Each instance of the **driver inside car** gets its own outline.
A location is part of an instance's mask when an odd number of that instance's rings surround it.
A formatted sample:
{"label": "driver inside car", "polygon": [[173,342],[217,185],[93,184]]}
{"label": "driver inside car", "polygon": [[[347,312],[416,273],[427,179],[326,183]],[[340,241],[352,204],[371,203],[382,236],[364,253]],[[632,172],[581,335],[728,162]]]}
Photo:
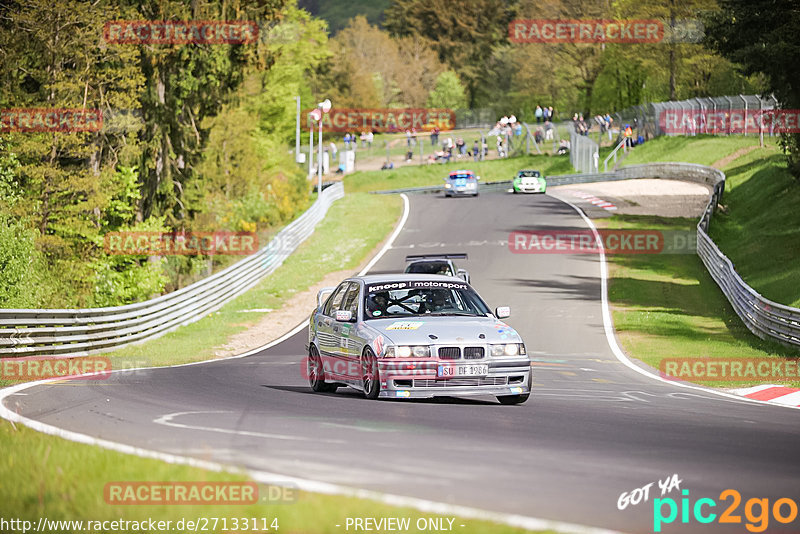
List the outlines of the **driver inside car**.
{"label": "driver inside car", "polygon": [[425,310],[429,313],[436,313],[452,307],[452,301],[450,297],[450,292],[447,290],[436,289],[431,291],[427,296],[425,300]]}
{"label": "driver inside car", "polygon": [[367,308],[370,315],[377,316],[385,315],[387,313],[389,296],[387,292],[378,292],[371,296],[370,296]]}

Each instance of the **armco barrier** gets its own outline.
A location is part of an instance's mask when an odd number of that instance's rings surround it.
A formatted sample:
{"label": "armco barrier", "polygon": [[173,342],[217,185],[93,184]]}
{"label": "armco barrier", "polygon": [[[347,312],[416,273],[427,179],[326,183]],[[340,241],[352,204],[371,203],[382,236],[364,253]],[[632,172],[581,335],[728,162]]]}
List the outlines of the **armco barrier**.
{"label": "armco barrier", "polygon": [[[697,252],[709,272],[748,329],[761,338],[776,340],[786,345],[800,347],[800,309],[776,303],[762,296],[747,284],[736,271],[732,262],[720,250],[707,233],[712,220],[713,213],[723,196],[725,185],[725,176],[723,172],[714,168],[696,164],[667,162],[628,166],[609,173],[557,175],[546,177],[548,186],[634,179],[670,179],[697,182],[708,186],[712,192],[703,214],[697,225]],[[400,190],[384,191],[380,193],[411,192],[434,192],[443,190],[443,186],[430,186]],[[480,191],[501,190],[510,186],[511,181],[480,184]]]}
{"label": "armco barrier", "polygon": [[155,338],[179,327],[196,321],[252,287],[264,277],[272,272],[307,238],[313,233],[315,227],[324,217],[331,204],[344,195],[343,183],[339,183],[323,190],[319,198],[308,210],[278,233],[269,244],[258,252],[211,276],[179,290],[144,302],[115,307],[88,309],[0,309],[0,357],[52,355],[73,357],[106,352],[127,345]]}

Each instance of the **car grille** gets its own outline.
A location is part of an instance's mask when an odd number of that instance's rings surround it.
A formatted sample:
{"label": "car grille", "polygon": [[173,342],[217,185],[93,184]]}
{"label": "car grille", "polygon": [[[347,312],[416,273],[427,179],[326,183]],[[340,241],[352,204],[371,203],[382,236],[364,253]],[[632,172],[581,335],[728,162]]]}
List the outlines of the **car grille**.
{"label": "car grille", "polygon": [[413,387],[448,387],[483,386],[501,386],[507,384],[507,377],[467,377],[453,378],[441,380],[431,379],[417,379],[413,380]]}
{"label": "car grille", "polygon": [[484,347],[464,347],[464,359],[480,359],[484,358]]}
{"label": "car grille", "polygon": [[438,355],[440,359],[451,360],[461,359],[461,351],[460,347],[440,347],[438,350]]}

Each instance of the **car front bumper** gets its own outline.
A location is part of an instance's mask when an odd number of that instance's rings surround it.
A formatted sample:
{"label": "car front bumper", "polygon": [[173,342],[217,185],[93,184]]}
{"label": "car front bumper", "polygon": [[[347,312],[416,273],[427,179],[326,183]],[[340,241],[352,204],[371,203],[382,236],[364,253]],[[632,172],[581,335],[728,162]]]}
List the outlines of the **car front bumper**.
{"label": "car front bumper", "polygon": [[518,183],[514,183],[514,189],[519,192],[526,193],[544,193],[546,190],[546,184],[538,183],[534,184],[528,183],[529,184]]}
{"label": "car front bumper", "polygon": [[[442,360],[406,362],[380,360],[379,365],[381,382],[380,398],[429,398],[437,396],[500,396],[526,394],[530,393],[531,375],[530,359],[510,359],[506,361],[468,360]],[[439,365],[456,365],[489,364],[489,374],[482,376],[468,376],[445,378],[438,377],[437,372]]]}
{"label": "car front bumper", "polygon": [[478,190],[477,185],[473,188],[466,188],[468,187],[461,188],[457,188],[454,186],[450,188],[445,188],[445,194],[449,196],[461,195],[465,196],[469,196],[477,194]]}

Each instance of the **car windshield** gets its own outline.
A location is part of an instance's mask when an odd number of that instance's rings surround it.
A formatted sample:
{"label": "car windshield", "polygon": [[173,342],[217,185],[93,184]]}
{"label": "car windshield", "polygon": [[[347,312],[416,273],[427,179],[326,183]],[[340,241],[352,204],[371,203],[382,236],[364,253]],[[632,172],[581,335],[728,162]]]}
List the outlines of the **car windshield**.
{"label": "car windshield", "polygon": [[520,177],[540,177],[540,172],[538,171],[520,171],[519,174]]}
{"label": "car windshield", "polygon": [[485,316],[490,313],[488,307],[477,294],[464,282],[432,281],[413,281],[383,282],[368,285],[366,289],[364,311],[367,319],[428,316]]}
{"label": "car windshield", "polygon": [[464,173],[466,174],[458,174],[450,175],[450,179],[469,179],[474,178],[474,174],[468,174]]}
{"label": "car windshield", "polygon": [[449,276],[454,274],[451,269],[449,263],[445,261],[425,261],[421,262],[414,262],[407,267],[406,272],[417,274],[434,274],[447,275]]}

